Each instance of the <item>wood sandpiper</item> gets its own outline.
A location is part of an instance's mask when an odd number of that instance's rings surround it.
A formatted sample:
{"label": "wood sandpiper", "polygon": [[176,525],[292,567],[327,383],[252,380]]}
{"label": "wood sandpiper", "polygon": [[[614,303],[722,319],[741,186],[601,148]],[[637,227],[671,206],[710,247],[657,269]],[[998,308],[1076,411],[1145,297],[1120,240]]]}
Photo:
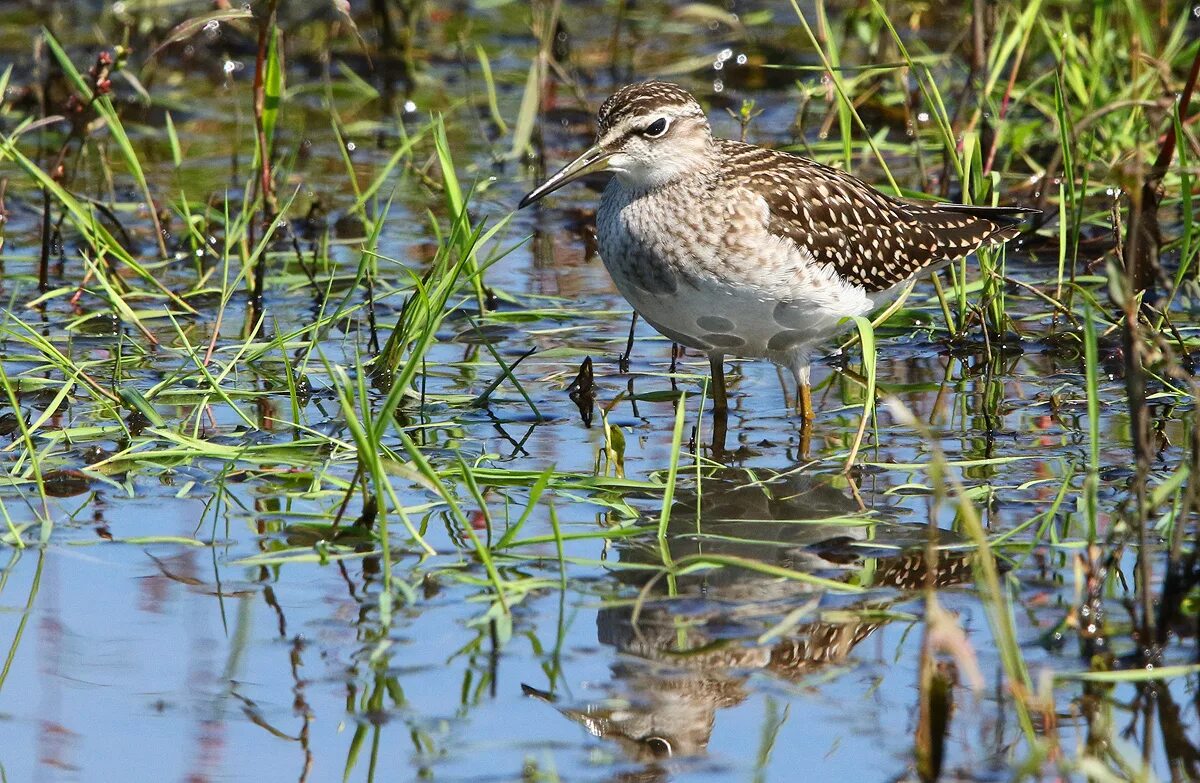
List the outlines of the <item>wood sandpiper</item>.
{"label": "wood sandpiper", "polygon": [[1034,210],[901,200],[888,196],[847,173],[792,154],[713,137],[704,110],[691,94],[674,84],[652,81],[622,87],[599,109],[597,143],[522,199],[523,208],[583,175],[605,169],[616,174],[604,190],[597,216],[599,253],[618,290],[651,326],[675,342],[705,352],[710,358],[715,412],[724,412],[727,402],[723,366],[724,356],[763,357],[792,371],[798,385],[797,403],[806,422],[812,418],[808,360],[813,347],[836,332],[847,317],[866,314],[888,301],[915,277],[989,245],[1000,244],[1016,237],[1021,215]]}

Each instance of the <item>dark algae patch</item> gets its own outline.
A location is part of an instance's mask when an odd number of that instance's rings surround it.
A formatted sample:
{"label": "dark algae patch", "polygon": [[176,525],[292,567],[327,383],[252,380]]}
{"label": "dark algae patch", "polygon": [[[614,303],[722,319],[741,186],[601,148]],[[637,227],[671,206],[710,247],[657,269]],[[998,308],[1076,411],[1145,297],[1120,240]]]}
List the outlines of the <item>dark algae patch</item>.
{"label": "dark algae patch", "polygon": [[[1183,780],[1200,779],[1196,397],[1200,16],[1187,4],[966,3],[377,2],[374,3],[69,3],[0,6],[0,780],[452,780],[456,781]],[[620,297],[596,254],[600,174],[516,212],[520,198],[595,142],[597,109],[620,86],[653,78],[677,82],[699,100],[717,136],[795,152],[846,171],[897,197],[1038,210],[1011,241],[924,277],[889,312],[848,325],[813,356],[812,425],[795,416],[796,389],[766,361],[726,361],[727,417],[714,417],[708,356],[670,343]],[[721,348],[737,337],[727,313],[697,312],[695,326]]]}

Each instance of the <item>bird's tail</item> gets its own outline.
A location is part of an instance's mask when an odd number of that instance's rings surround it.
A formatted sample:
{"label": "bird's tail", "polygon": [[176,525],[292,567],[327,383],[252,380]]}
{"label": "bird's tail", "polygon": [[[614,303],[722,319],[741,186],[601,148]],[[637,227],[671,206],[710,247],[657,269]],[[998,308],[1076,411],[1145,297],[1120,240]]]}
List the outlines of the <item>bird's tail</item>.
{"label": "bird's tail", "polygon": [[952,220],[967,216],[979,219],[980,225],[976,225],[976,232],[980,245],[989,244],[998,244],[1015,238],[1020,232],[1020,226],[1026,216],[1040,214],[1041,210],[1016,206],[1003,206],[999,207],[970,205],[949,203],[938,203],[930,206],[930,212],[943,214]]}

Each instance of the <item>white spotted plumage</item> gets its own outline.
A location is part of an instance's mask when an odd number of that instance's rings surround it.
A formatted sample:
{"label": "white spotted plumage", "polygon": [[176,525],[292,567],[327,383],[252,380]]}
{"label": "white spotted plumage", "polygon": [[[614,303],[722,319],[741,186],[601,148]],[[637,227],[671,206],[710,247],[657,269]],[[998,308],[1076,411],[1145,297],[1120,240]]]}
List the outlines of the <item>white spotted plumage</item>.
{"label": "white spotted plumage", "polygon": [[844,172],[798,156],[713,137],[704,112],[692,96],[673,84],[649,82],[622,88],[605,102],[598,114],[598,146],[616,175],[604,191],[597,217],[599,252],[618,289],[651,325],[673,340],[708,353],[718,367],[722,354],[767,358],[792,370],[801,384],[807,384],[810,346],[835,332],[845,317],[866,314],[915,276],[990,244],[1002,243],[1016,235],[1016,215],[1027,210],[911,202],[892,198]]}

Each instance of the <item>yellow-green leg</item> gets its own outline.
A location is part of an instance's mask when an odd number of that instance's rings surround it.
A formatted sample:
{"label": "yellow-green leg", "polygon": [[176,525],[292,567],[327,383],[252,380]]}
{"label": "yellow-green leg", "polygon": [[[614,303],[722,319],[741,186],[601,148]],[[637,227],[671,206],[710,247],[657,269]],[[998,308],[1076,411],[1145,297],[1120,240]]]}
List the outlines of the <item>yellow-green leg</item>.
{"label": "yellow-green leg", "polygon": [[801,418],[799,451],[801,459],[807,459],[809,455],[814,416],[810,386],[807,382],[798,384],[797,393],[797,411]]}
{"label": "yellow-green leg", "polygon": [[807,459],[809,452],[813,421],[815,417],[810,385],[810,367],[806,353],[797,352],[791,358],[790,367],[797,383],[796,400],[796,411],[801,418],[800,435],[800,457]]}
{"label": "yellow-green leg", "polygon": [[797,352],[792,354],[788,363],[796,382],[797,387],[796,400],[796,411],[802,418],[806,426],[814,420],[814,411],[811,394],[810,383],[810,365],[806,353]]}
{"label": "yellow-green leg", "polygon": [[806,427],[812,423],[815,417],[812,401],[810,385],[806,382],[798,384],[797,397],[797,411],[801,417]]}

